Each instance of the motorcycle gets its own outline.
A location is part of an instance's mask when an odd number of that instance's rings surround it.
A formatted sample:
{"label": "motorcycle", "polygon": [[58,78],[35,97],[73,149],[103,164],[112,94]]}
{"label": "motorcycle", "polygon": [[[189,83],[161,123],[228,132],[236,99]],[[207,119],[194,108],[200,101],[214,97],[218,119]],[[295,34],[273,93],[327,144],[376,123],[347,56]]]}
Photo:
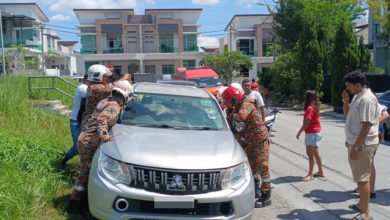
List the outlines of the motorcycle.
{"label": "motorcycle", "polygon": [[273,107],[267,107],[266,112],[265,126],[267,127],[268,132],[270,132],[275,122],[277,113],[282,113],[279,110]]}

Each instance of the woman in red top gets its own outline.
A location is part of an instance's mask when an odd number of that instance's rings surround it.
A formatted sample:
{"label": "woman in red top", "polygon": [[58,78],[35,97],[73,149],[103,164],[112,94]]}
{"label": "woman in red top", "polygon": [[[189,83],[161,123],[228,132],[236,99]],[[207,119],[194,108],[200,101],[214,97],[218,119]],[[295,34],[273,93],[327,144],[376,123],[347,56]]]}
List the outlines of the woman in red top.
{"label": "woman in red top", "polygon": [[[301,180],[305,181],[309,181],[314,179],[314,177],[324,177],[322,166],[322,161],[319,152],[318,148],[320,144],[320,140],[322,139],[322,131],[320,123],[320,105],[317,96],[316,91],[308,90],[305,94],[304,108],[305,112],[302,126],[295,137],[299,140],[300,135],[304,130],[305,134],[305,138],[306,152],[308,156],[309,160],[309,174]],[[314,164],[316,159],[318,167],[318,172],[314,174],[313,173]]]}

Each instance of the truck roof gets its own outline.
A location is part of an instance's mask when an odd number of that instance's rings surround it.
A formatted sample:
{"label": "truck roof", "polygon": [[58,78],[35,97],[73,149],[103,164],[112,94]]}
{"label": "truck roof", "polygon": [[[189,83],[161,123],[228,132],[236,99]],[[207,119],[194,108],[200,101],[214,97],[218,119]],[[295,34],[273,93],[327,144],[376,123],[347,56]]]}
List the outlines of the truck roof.
{"label": "truck roof", "polygon": [[219,76],[213,69],[209,68],[193,68],[195,69],[190,69],[186,71],[186,77],[189,78],[194,78],[211,77],[219,77]]}
{"label": "truck roof", "polygon": [[212,96],[208,92],[202,89],[192,86],[175,85],[169,84],[164,84],[154,83],[143,82],[135,84],[134,91],[136,93],[150,93],[157,94],[174,95],[189,96],[194,97],[209,98]]}

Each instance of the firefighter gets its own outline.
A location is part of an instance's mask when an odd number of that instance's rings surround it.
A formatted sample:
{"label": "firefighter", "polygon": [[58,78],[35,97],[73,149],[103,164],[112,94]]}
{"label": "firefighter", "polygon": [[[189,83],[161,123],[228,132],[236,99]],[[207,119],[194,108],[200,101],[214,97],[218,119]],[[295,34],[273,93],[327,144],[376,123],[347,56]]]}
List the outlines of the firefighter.
{"label": "firefighter", "polygon": [[108,133],[111,127],[116,124],[120,111],[131,99],[131,94],[133,93],[133,89],[130,83],[126,80],[121,80],[114,83],[112,91],[112,96],[105,99],[99,102],[90,118],[86,122],[84,128],[78,139],[78,148],[80,155],[80,172],[73,189],[70,202],[68,209],[68,212],[72,213],[81,211],[82,206],[87,204],[87,195],[86,190],[88,181],[90,164],[95,152],[101,141],[106,142],[110,141],[111,137]]}
{"label": "firefighter", "polygon": [[108,68],[103,65],[96,64],[89,67],[88,72],[88,79],[89,83],[86,96],[86,108],[82,118],[82,123],[81,128],[84,129],[86,121],[90,118],[95,109],[95,108],[100,101],[110,96],[112,91],[112,87],[110,84],[110,77],[112,76],[112,72]]}
{"label": "firefighter", "polygon": [[[255,178],[255,184],[255,188],[260,188],[261,195],[255,202],[255,208],[271,205],[271,182],[269,170],[269,136],[264,123],[259,115],[255,105],[255,101],[249,98],[245,98],[242,93],[237,88],[230,86],[223,92],[222,97],[224,103],[227,107],[228,122],[229,122],[237,140],[243,148],[249,160],[250,165]],[[260,174],[261,178],[261,187],[260,187],[259,178],[256,178],[257,174]]]}

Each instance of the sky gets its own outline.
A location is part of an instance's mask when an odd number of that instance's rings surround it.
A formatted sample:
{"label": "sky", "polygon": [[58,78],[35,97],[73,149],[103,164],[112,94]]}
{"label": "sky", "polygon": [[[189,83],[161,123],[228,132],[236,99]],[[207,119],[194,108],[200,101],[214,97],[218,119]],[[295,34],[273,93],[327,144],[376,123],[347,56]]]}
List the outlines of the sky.
{"label": "sky", "polygon": [[218,39],[227,34],[223,31],[228,23],[235,14],[268,14],[267,8],[263,5],[256,5],[256,3],[267,4],[273,4],[273,0],[38,0],[34,1],[24,0],[0,0],[0,3],[15,2],[36,2],[49,19],[47,27],[56,30],[59,37],[63,40],[70,40],[79,41],[79,37],[74,33],[78,32],[76,26],[79,22],[73,12],[73,8],[133,8],[136,14],[144,14],[144,9],[167,8],[203,8],[202,12],[198,22],[201,26],[198,32],[206,32],[198,36],[198,46],[218,46],[219,42]]}

